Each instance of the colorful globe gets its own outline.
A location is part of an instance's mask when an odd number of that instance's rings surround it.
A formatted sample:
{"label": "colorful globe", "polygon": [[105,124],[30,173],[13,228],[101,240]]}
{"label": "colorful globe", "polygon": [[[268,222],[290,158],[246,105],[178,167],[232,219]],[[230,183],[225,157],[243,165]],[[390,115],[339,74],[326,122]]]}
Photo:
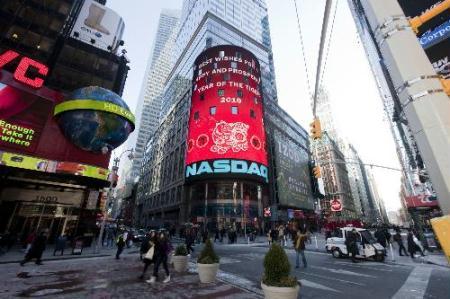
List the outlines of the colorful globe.
{"label": "colorful globe", "polygon": [[116,148],[126,141],[129,135],[134,129],[134,117],[126,104],[120,96],[109,90],[96,86],[92,86],[75,90],[65,101],[55,106],[55,114],[57,122],[65,137],[78,147],[84,150],[99,153],[105,153]]}

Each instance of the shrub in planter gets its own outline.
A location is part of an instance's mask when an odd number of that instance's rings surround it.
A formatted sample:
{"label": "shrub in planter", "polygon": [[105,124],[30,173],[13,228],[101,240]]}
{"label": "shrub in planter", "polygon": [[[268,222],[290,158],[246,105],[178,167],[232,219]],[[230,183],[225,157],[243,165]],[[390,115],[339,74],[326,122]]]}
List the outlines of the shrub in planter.
{"label": "shrub in planter", "polygon": [[174,266],[174,270],[177,272],[183,272],[187,271],[189,258],[188,253],[186,248],[183,244],[176,247],[174,255],[172,258],[172,261]]}
{"label": "shrub in planter", "polygon": [[264,275],[262,281],[262,287],[266,298],[297,298],[299,289],[299,283],[296,278],[297,277],[290,276],[290,265],[289,260],[283,248],[277,244],[273,244],[267,253],[264,259]]}
{"label": "shrub in planter", "polygon": [[219,266],[219,256],[215,252],[212,244],[209,238],[206,242],[204,247],[199,256],[197,261],[198,263],[198,270],[201,283],[210,283],[215,281],[216,276]]}

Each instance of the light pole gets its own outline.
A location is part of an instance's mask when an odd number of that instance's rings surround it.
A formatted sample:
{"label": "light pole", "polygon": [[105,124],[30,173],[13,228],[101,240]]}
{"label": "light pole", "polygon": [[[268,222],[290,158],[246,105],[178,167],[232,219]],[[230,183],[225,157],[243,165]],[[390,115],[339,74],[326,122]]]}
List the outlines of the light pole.
{"label": "light pole", "polygon": [[113,163],[110,181],[110,184],[106,201],[105,206],[102,212],[102,221],[99,234],[98,236],[97,243],[96,247],[94,251],[96,253],[100,253],[100,248],[102,247],[102,243],[105,225],[106,221],[107,213],[105,210],[105,208],[107,209],[110,199],[110,195],[113,188],[113,182],[115,177],[117,177],[118,170],[121,157],[122,158],[123,153],[129,152],[128,158],[131,160],[133,157],[133,149],[127,149],[120,154],[119,157],[114,158]]}

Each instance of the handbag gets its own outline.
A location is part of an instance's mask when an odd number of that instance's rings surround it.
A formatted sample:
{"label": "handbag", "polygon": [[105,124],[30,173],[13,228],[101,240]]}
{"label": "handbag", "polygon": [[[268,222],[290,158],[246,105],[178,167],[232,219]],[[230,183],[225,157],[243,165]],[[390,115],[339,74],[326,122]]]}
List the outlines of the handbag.
{"label": "handbag", "polygon": [[151,246],[149,250],[147,252],[144,257],[144,259],[152,260],[154,255],[154,246]]}

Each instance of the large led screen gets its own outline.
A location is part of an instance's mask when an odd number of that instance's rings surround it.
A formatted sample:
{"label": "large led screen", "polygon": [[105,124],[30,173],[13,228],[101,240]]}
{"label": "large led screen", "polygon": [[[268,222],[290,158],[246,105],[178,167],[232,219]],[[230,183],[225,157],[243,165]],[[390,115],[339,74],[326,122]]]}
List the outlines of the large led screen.
{"label": "large led screen", "polygon": [[268,176],[266,142],[263,120],[263,106],[260,88],[260,70],[259,63],[255,56],[245,49],[234,46],[217,46],[209,49],[200,54],[195,62],[187,144],[186,169],[186,179],[189,180],[208,177],[243,177],[268,182]]}
{"label": "large led screen", "polygon": [[53,116],[54,105],[62,98],[61,94],[53,92],[53,100],[41,98],[38,92],[25,87],[21,87],[19,83],[7,80],[10,75],[1,69],[2,75],[2,81],[9,84],[0,83],[0,165],[45,172],[78,175],[107,180],[109,155],[97,154],[85,151],[77,147],[64,137]]}
{"label": "large led screen", "polygon": [[312,191],[311,193],[309,166],[309,155],[307,150],[296,143],[285,134],[280,131],[275,129],[274,131],[275,151],[275,160],[277,172],[278,196],[281,205],[295,208],[308,209],[314,209]]}

